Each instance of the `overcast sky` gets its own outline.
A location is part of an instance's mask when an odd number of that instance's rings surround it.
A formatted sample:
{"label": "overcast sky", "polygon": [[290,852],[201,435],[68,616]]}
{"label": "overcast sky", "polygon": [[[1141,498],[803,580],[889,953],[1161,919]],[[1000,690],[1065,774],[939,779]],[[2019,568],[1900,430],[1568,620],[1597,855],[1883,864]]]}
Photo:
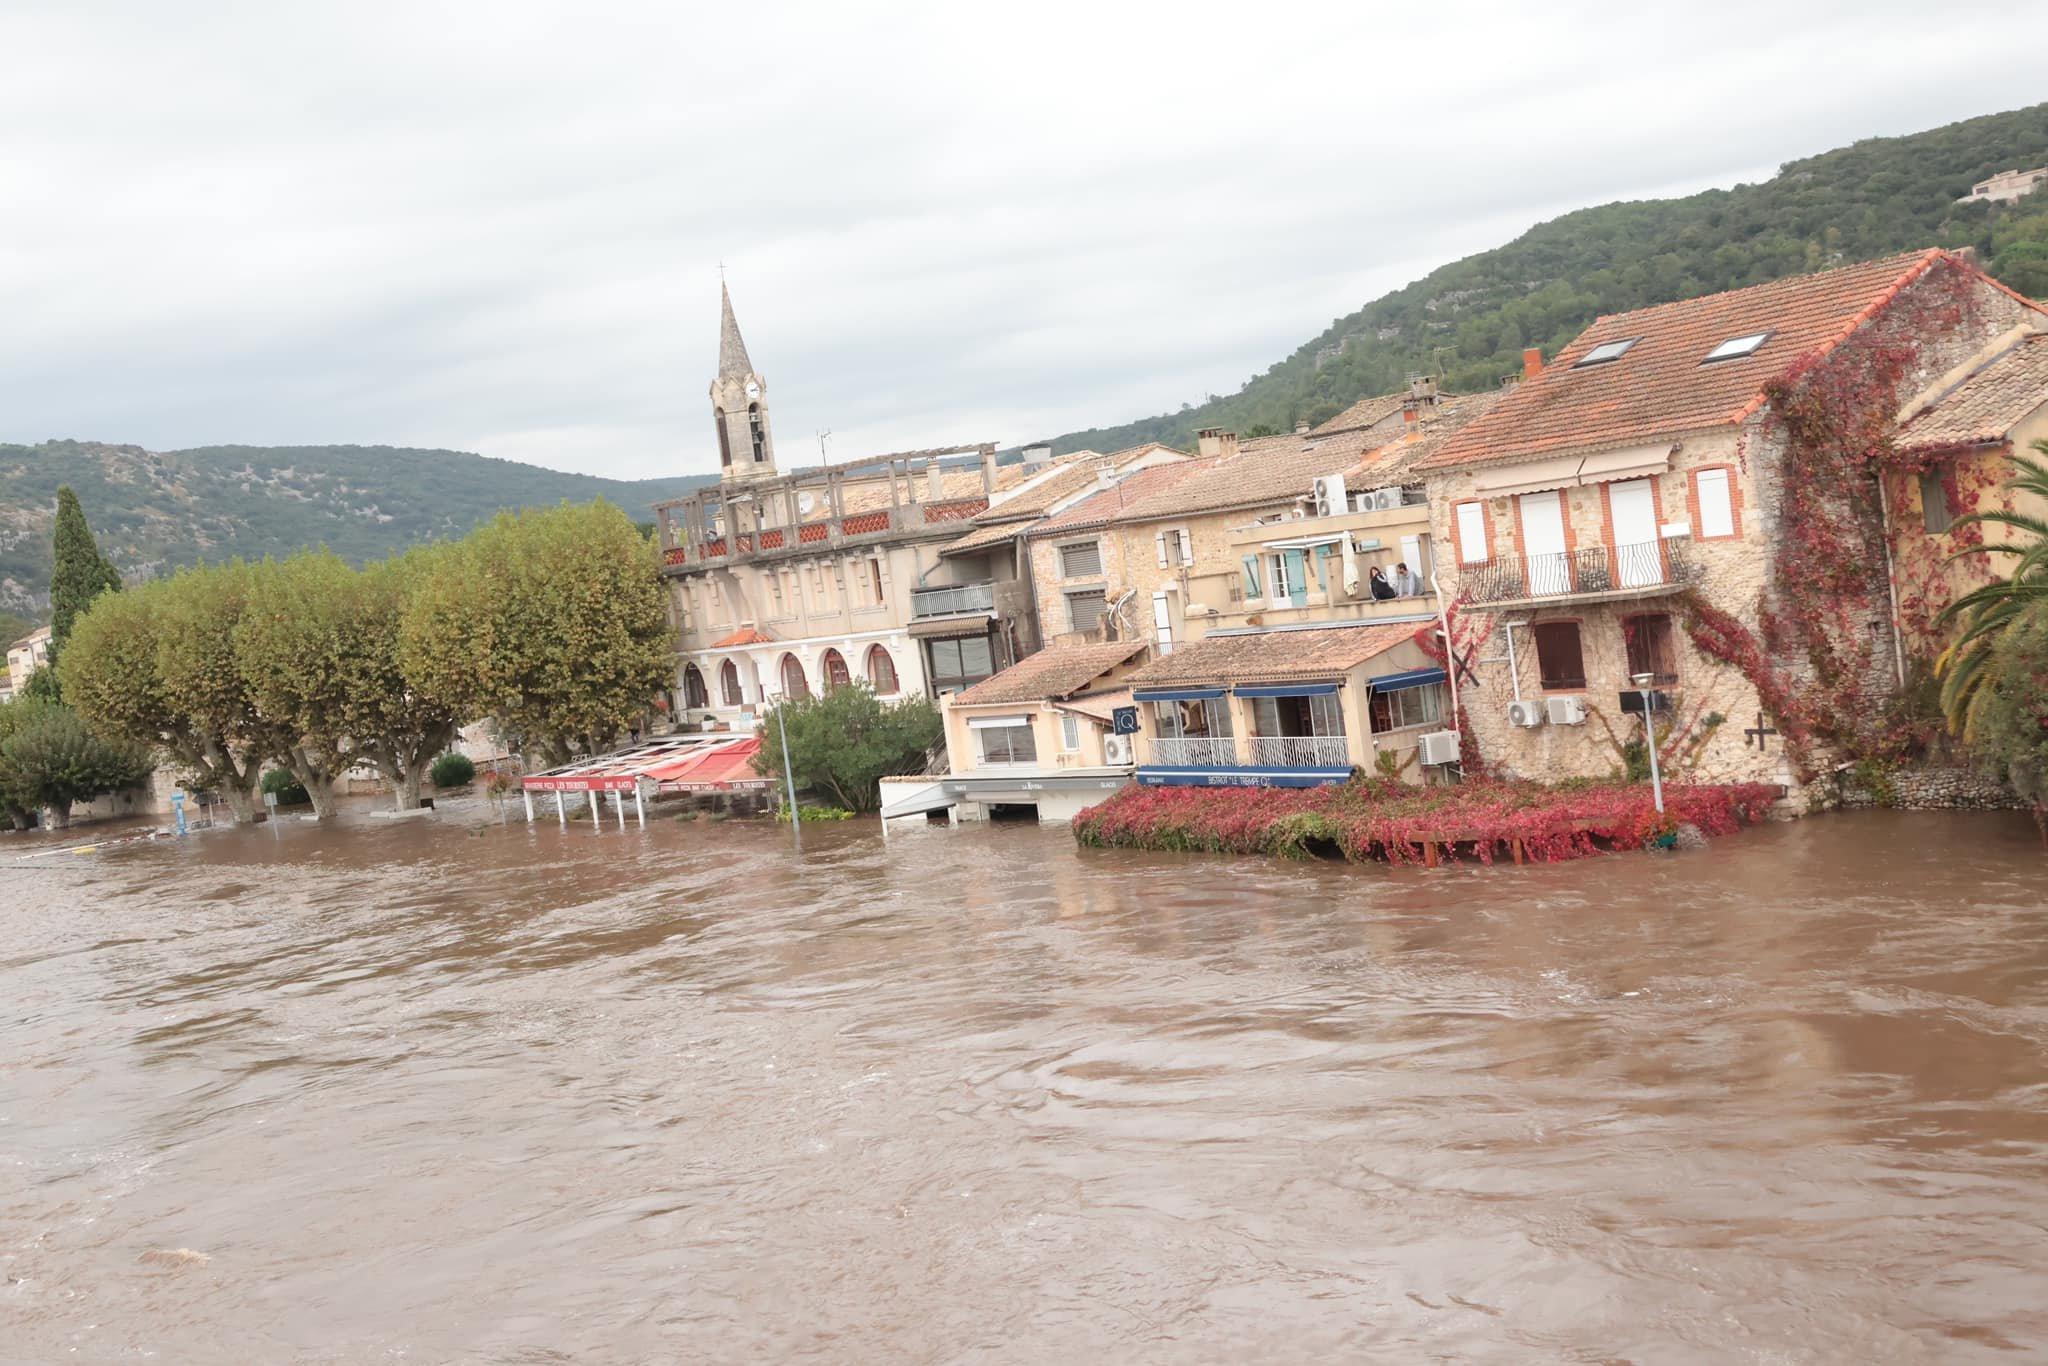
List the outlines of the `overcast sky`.
{"label": "overcast sky", "polygon": [[899,448],[1029,438],[1147,415],[1234,388],[1367,299],[1571,207],[1765,178],[1778,163],[1869,136],[1906,133],[2037,99],[2012,59],[2048,50],[2048,4],[1910,4],[1621,4],[929,6],[820,5],[251,3],[0,4],[0,441],[72,437],[149,445],[363,443],[445,446],[621,478],[715,470],[707,407],[722,260],[753,360],[766,376],[783,464],[814,456],[824,428],[835,460]]}

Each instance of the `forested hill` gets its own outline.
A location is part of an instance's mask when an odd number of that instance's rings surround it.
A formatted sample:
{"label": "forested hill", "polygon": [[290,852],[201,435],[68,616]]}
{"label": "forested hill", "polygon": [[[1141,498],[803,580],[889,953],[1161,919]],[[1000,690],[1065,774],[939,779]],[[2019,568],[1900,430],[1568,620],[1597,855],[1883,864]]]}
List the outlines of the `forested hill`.
{"label": "forested hill", "polygon": [[1153,439],[1185,446],[1202,427],[1221,426],[1246,435],[1288,430],[1299,419],[1320,422],[1362,396],[1399,389],[1412,373],[1439,373],[1452,391],[1482,391],[1518,370],[1525,345],[1553,353],[1597,316],[1746,285],[1921,246],[1973,247],[1993,274],[2031,297],[2048,296],[2048,190],[2012,206],[1954,202],[1995,171],[2048,165],[2048,103],[1899,138],[1872,139],[1785,165],[1771,181],[1674,199],[1616,203],[1574,212],[1537,226],[1504,246],[1455,262],[1342,318],[1235,394],[1120,426],[1070,433],[1055,440],[1056,450],[1119,448]]}
{"label": "forested hill", "polygon": [[35,446],[0,445],[0,609],[41,613],[46,609],[56,489],[66,483],[76,489],[101,548],[129,578],[208,559],[284,553],[323,544],[354,562],[373,559],[425,540],[462,534],[500,510],[606,497],[638,521],[652,518],[651,505],[709,482],[708,476],[626,482],[573,474],[458,451],[365,446],[216,447],[154,453],[134,446],[56,440]]}

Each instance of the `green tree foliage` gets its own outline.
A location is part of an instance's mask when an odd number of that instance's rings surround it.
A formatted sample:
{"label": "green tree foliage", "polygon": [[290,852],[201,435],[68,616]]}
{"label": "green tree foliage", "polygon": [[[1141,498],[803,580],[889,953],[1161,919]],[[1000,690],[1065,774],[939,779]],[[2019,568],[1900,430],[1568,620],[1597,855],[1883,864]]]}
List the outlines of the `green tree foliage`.
{"label": "green tree foliage", "polygon": [[445,790],[466,786],[473,782],[476,772],[474,762],[461,752],[449,751],[435,760],[430,770],[432,780],[436,788]]}
{"label": "green tree foliage", "polygon": [[24,681],[21,691],[21,699],[56,704],[63,701],[59,675],[53,665],[46,664],[34,668]]}
{"label": "green tree foliage", "polygon": [[[1976,523],[2007,528],[2007,538],[1969,547],[1956,556],[1991,556],[2006,572],[2003,578],[1958,597],[1937,619],[1941,624],[1960,623],[1959,633],[1935,663],[1942,682],[1941,704],[1952,731],[1971,739],[1981,704],[1991,695],[2003,657],[1997,650],[2001,641],[2028,612],[2048,603],[2048,520],[2027,512],[1999,508],[1977,512],[1958,519],[1957,525]],[[2038,505],[2048,505],[2048,440],[2034,445],[2039,458],[2015,456],[2016,473],[2005,484],[2017,509],[2030,497]]]}
{"label": "green tree foliage", "polygon": [[76,624],[59,667],[66,697],[100,734],[160,750],[196,785],[220,793],[240,822],[253,822],[262,764],[282,752],[286,738],[263,724],[243,684],[234,649],[234,631],[245,608],[251,573],[248,565],[237,563],[188,571],[123,593],[103,595]]}
{"label": "green tree foliage", "polygon": [[140,745],[99,739],[72,708],[44,703],[10,703],[25,710],[0,746],[0,783],[10,791],[12,801],[47,810],[53,828],[68,827],[73,804],[144,783],[154,767],[149,751]]}
{"label": "green tree foliage", "polygon": [[52,655],[59,654],[76,620],[100,594],[119,590],[121,583],[119,572],[100,552],[75,492],[67,484],[57,490],[57,508],[53,535],[52,606]]}
{"label": "green tree foliage", "polygon": [[2016,206],[1956,201],[1993,171],[2048,164],[2048,103],[1899,138],[1871,139],[1786,165],[1769,181],[1675,199],[1616,203],[1577,211],[1538,225],[1504,246],[1455,262],[1342,318],[1233,394],[1140,421],[1059,436],[1054,448],[1113,450],[1155,439],[1186,447],[1202,427],[1288,431],[1299,418],[1320,422],[1362,396],[1396,391],[1415,373],[1440,374],[1451,391],[1483,392],[1519,370],[1525,344],[1553,354],[1597,316],[1744,286],[1918,247],[1972,248],[2006,284],[2037,297],[2048,292],[2048,194],[2037,192]]}
{"label": "green tree foliage", "polygon": [[504,731],[521,739],[529,754],[551,763],[603,750],[645,717],[652,697],[673,677],[673,643],[653,549],[616,507],[600,502],[502,515],[453,548],[407,605],[401,628],[399,664],[412,685],[463,715],[496,717]]}
{"label": "green tree foliage", "polygon": [[1986,767],[2006,781],[2029,804],[2044,837],[2048,841],[2048,602],[2037,601],[2014,619],[1992,648],[1993,661],[1972,723],[1972,749]]}
{"label": "green tree foliage", "polygon": [[20,774],[5,761],[5,745],[22,723],[34,713],[37,705],[18,699],[0,705],[0,814],[14,830],[26,830],[33,825],[36,814],[34,798]]}
{"label": "green tree foliage", "polygon": [[310,805],[313,798],[290,768],[273,768],[265,771],[259,789],[264,796],[276,795],[280,805]]}
{"label": "green tree foliage", "polygon": [[14,612],[0,610],[0,648],[8,645],[33,632],[36,628],[36,623],[29,618]]}
{"label": "green tree foliage", "polygon": [[778,778],[784,773],[780,732],[786,727],[791,771],[799,788],[828,796],[847,809],[865,814],[880,808],[880,780],[886,776],[922,771],[928,752],[942,741],[943,725],[939,711],[928,699],[913,696],[889,705],[879,700],[865,682],[857,681],[824,694],[779,702],[763,721],[763,745],[754,763],[759,773]]}

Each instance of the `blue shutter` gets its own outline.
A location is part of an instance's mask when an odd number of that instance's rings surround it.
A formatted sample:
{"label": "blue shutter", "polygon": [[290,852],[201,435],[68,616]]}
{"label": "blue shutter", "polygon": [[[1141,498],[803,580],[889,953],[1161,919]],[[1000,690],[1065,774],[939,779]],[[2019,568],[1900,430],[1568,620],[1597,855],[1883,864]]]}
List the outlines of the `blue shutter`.
{"label": "blue shutter", "polygon": [[1243,556],[1243,567],[1245,578],[1245,595],[1246,599],[1262,597],[1259,557],[1252,555]]}
{"label": "blue shutter", "polygon": [[1298,607],[1306,605],[1306,556],[1304,551],[1298,548],[1284,550],[1291,605]]}

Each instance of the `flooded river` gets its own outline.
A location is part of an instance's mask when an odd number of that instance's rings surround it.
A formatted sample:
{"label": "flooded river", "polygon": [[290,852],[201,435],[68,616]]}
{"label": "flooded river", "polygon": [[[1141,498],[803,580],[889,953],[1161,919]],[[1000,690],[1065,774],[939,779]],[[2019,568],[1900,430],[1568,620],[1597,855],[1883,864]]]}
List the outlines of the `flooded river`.
{"label": "flooded river", "polygon": [[312,1362],[915,1361],[2005,1361],[2048,1358],[2048,867],[2023,819],[1868,814],[1746,832],[1699,854],[1434,872],[1077,851],[1062,829],[920,830],[887,846],[868,828],[814,829],[800,861],[773,828],[659,823],[645,832],[429,822],[239,832],[13,864],[32,845],[0,844],[0,1361]]}

